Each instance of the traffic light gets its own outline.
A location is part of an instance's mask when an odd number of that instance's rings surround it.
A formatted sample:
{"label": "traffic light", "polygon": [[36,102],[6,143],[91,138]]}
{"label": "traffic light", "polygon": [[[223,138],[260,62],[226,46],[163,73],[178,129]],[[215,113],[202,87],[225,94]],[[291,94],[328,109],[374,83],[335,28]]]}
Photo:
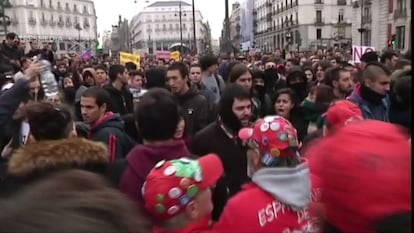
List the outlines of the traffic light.
{"label": "traffic light", "polygon": [[391,35],[391,39],[388,40],[388,47],[391,47],[396,45],[396,36],[397,35],[393,34]]}

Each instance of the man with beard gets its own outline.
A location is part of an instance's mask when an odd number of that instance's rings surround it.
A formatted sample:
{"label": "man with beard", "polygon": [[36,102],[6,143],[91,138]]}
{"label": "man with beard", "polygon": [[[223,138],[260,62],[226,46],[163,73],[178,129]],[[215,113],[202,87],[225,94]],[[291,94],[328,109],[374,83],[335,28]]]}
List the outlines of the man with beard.
{"label": "man with beard", "polygon": [[345,99],[350,93],[352,86],[351,73],[343,68],[335,67],[327,70],[325,74],[325,81],[326,85],[332,87],[335,96],[338,100]]}
{"label": "man with beard", "polygon": [[129,113],[133,113],[133,98],[131,93],[126,87],[128,83],[129,75],[126,69],[123,65],[112,65],[109,70],[110,83],[103,88],[110,94],[110,96],[112,103],[110,110],[114,113],[118,113],[122,116]]}
{"label": "man with beard", "polygon": [[247,175],[247,160],[245,155],[246,149],[238,137],[238,132],[242,127],[246,127],[250,125],[250,119],[252,115],[252,105],[249,91],[237,84],[229,84],[225,89],[219,103],[219,115],[218,119],[196,134],[193,139],[191,148],[194,155],[203,155],[211,153],[217,154],[220,158],[223,164],[224,170],[226,175],[223,179],[219,181],[216,187],[213,200],[215,207],[213,213],[213,219],[217,220],[227,200],[226,199],[227,194],[226,187],[228,188],[229,195],[232,196],[241,190],[241,186],[250,180]]}
{"label": "man with beard", "polygon": [[388,93],[390,89],[391,78],[390,77],[391,73],[385,66],[378,62],[368,63],[365,69],[362,73],[361,79],[361,83],[356,85],[353,91],[349,97],[349,100],[353,102],[359,106],[363,114],[364,119],[369,119],[378,120],[382,121],[389,122],[389,118],[390,100]]}

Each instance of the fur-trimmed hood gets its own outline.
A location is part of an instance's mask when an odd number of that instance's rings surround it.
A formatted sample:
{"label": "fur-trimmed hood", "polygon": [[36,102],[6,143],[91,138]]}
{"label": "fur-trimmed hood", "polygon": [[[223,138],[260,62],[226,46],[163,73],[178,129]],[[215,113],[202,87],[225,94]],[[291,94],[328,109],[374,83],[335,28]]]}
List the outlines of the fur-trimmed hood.
{"label": "fur-trimmed hood", "polygon": [[95,142],[80,138],[72,138],[68,139],[51,141],[41,141],[26,145],[22,148],[16,151],[11,157],[8,163],[8,175],[19,177],[24,177],[37,172],[44,172],[61,168],[69,168],[67,167],[79,168],[97,165],[106,165],[108,162],[108,151],[106,147],[103,143]]}

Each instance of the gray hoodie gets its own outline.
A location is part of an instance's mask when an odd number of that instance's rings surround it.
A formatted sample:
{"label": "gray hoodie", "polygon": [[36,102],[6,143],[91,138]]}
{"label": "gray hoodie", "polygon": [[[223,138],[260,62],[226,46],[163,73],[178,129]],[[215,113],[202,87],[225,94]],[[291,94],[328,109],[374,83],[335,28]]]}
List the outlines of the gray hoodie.
{"label": "gray hoodie", "polygon": [[296,211],[306,208],[311,198],[311,185],[309,169],[305,163],[304,163],[292,168],[285,167],[273,168],[262,168],[253,174],[252,181],[262,189],[269,193],[282,203],[289,206]]}

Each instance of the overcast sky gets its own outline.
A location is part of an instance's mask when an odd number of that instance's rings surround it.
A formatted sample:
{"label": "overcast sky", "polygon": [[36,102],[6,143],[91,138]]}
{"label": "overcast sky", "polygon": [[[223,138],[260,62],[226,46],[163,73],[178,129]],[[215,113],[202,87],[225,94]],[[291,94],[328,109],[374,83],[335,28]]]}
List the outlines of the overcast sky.
{"label": "overcast sky", "polygon": [[[123,18],[127,18],[129,20],[142,9],[145,4],[145,0],[136,0],[137,4],[134,3],[134,0],[92,0],[95,2],[95,6],[97,14],[98,33],[101,35],[104,30],[111,30],[111,25],[115,25],[118,20],[118,15],[122,15]],[[222,23],[224,19],[224,0],[195,0],[196,9],[200,9],[204,19],[209,21],[211,28],[212,32],[212,36],[214,39],[218,39],[221,33],[222,27]],[[231,11],[231,4],[238,0],[229,0],[230,8]],[[191,3],[191,0],[183,0],[190,3]],[[155,0],[150,1],[154,2]]]}

